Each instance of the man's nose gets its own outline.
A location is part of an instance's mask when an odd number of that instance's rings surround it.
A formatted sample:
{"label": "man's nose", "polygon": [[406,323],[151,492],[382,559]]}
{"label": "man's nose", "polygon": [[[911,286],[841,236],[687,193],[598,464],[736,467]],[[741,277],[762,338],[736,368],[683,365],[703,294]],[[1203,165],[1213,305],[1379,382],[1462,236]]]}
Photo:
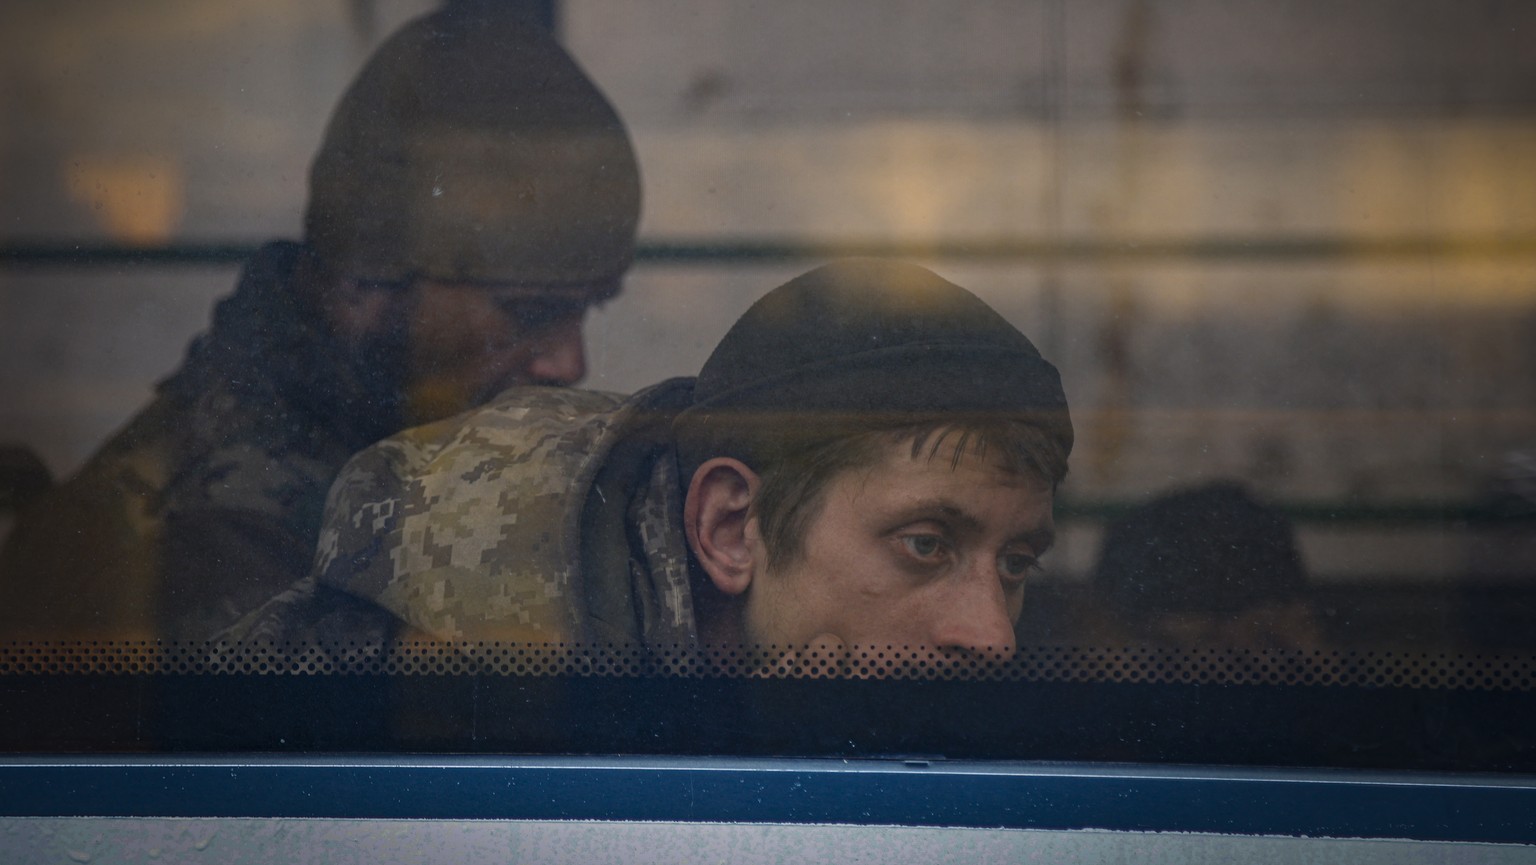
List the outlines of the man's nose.
{"label": "man's nose", "polygon": [[993,573],[983,578],[968,579],[956,589],[940,620],[936,636],[939,648],[951,659],[968,658],[990,658],[999,659],[1011,657],[1016,649],[1014,624],[1002,586]]}
{"label": "man's nose", "polygon": [[530,337],[530,349],[532,353],[529,369],[533,381],[547,384],[572,385],[584,378],[586,372],[582,320],[578,317],[566,321],[554,322]]}

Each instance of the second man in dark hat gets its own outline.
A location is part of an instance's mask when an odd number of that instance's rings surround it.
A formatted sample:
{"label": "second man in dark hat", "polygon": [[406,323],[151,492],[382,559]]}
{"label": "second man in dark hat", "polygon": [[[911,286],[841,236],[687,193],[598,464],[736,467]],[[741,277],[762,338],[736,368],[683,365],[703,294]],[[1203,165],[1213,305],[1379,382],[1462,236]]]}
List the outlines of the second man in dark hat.
{"label": "second man in dark hat", "polygon": [[304,575],[309,569],[326,490],[347,457],[381,437],[479,405],[512,384],[574,384],[585,375],[582,323],[586,309],[616,294],[632,257],[640,202],[638,171],[629,138],[609,103],[549,35],[510,16],[500,4],[466,2],[413,21],[389,39],[370,59],[335,111],[312,169],[303,243],[269,243],[248,263],[235,294],[218,305],[211,330],[194,342],[182,367],[158,387],[158,397],[67,482],[22,516],[0,560],[0,637],[43,639],[198,639],[214,634]]}

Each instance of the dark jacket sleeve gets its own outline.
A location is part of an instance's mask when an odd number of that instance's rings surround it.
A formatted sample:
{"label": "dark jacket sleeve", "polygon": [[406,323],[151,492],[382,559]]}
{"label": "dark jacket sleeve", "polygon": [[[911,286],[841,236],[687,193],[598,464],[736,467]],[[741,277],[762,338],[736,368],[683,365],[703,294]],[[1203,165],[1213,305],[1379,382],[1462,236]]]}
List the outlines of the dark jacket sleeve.
{"label": "dark jacket sleeve", "polygon": [[391,652],[405,625],[382,607],[317,583],[313,577],[305,577],[211,638],[208,658],[217,670],[228,672],[252,671],[337,673],[385,671]]}
{"label": "dark jacket sleeve", "polygon": [[173,640],[205,640],[220,632],[283,591],[307,574],[313,551],[313,538],[301,536],[278,521],[260,514],[224,509],[207,509],[168,515],[162,543],[162,566],[166,575],[156,605],[162,637]]}

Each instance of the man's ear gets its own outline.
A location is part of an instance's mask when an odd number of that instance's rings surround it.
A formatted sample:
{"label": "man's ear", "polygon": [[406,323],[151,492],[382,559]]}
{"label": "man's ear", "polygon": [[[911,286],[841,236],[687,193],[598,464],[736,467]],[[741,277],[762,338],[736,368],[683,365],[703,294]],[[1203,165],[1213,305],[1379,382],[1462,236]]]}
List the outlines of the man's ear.
{"label": "man's ear", "polygon": [[760,485],[760,477],[740,460],[717,456],[698,467],[691,480],[684,504],[685,531],[692,551],[714,585],[725,595],[738,596],[747,590],[754,573],[754,538],[749,527],[749,511]]}

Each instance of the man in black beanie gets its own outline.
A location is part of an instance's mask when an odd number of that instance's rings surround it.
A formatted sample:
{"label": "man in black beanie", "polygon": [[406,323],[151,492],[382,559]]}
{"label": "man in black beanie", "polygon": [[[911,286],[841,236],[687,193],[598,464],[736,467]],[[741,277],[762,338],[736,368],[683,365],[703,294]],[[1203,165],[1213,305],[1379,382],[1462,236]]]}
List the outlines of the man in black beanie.
{"label": "man in black beanie", "polygon": [[407,24],[378,49],[340,100],[311,169],[303,243],[268,243],[248,262],[235,294],[219,304],[210,331],[193,343],[183,366],[159,386],[157,398],[70,480],[23,513],[0,560],[0,639],[207,639],[308,573],[326,492],[346,458],[385,435],[473,408],[512,384],[572,385],[585,375],[582,323],[586,309],[616,294],[632,258],[640,203],[638,170],[628,136],[610,104],[552,37],[492,1],[460,0]]}
{"label": "man in black beanie", "polygon": [[1081,639],[1098,646],[1119,645],[1180,650],[1275,649],[1317,649],[1324,643],[1319,621],[1309,597],[1308,578],[1294,526],[1282,512],[1258,499],[1243,485],[1226,480],[1163,493],[1111,523],[1107,528],[1085,608]]}
{"label": "man in black beanie", "polygon": [[751,662],[807,647],[889,647],[950,660],[1011,653],[1027,576],[1051,544],[1053,492],[1065,475],[1073,434],[1058,373],[1021,333],[972,294],[917,266],[857,259],[816,269],[770,292],[740,318],[695,379],[673,379],[626,398],[574,390],[514,388],[474,413],[402,433],[367,449],[346,466],[331,491],[313,575],[229,632],[232,642],[303,644],[376,660],[404,642],[620,645],[667,653],[748,646]]}

